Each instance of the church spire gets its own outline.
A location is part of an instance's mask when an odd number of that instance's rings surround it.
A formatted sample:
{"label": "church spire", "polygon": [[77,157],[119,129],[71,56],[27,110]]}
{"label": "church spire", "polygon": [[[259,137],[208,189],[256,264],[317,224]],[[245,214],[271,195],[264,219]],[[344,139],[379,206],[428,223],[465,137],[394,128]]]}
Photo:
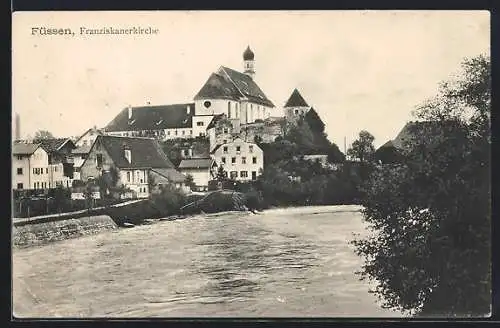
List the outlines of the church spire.
{"label": "church spire", "polygon": [[251,77],[252,78],[252,80],[255,75],[255,63],[254,56],[255,56],[253,52],[248,45],[247,47],[243,54],[244,66],[244,73]]}

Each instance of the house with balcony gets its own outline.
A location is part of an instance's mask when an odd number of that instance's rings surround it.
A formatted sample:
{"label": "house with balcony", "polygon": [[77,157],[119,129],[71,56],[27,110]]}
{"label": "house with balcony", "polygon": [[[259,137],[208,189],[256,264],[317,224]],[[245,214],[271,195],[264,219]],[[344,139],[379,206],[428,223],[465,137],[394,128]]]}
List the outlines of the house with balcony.
{"label": "house with balcony", "polygon": [[225,172],[227,172],[229,178],[239,181],[245,181],[256,180],[263,170],[264,164],[264,155],[262,150],[256,143],[244,141],[242,138],[237,138],[229,142],[221,144],[215,147],[211,154],[217,166],[222,166]]}
{"label": "house with balcony", "polygon": [[117,184],[124,187],[132,192],[132,197],[142,198],[146,198],[150,196],[149,183],[149,178],[150,174],[153,170],[160,172],[164,169],[176,169],[162,149],[158,141],[152,138],[134,137],[123,137],[103,135],[97,137],[81,167],[80,172],[80,177],[82,181],[87,181],[90,179],[96,179],[109,172],[113,168],[117,168],[119,178]]}

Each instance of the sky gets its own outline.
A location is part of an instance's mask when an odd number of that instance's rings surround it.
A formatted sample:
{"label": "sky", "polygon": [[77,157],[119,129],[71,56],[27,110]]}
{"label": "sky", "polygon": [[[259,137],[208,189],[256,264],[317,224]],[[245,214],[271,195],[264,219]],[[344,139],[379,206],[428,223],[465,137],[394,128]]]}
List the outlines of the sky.
{"label": "sky", "polygon": [[[436,94],[438,83],[457,73],[464,58],[490,53],[490,15],[488,11],[204,11],[151,11],[147,12],[18,12],[13,14],[12,45],[12,111],[20,115],[22,138],[32,137],[37,130],[48,130],[57,137],[78,136],[92,126],[105,127],[125,106],[158,105],[190,102],[212,73],[223,65],[243,72],[242,53],[249,44],[255,54],[256,82],[277,107],[282,107],[294,89],[298,89],[309,104],[313,106],[325,123],[328,137],[344,151],[344,137],[348,147],[362,129],[374,134],[376,147],[395,137],[407,121],[412,120],[412,112],[417,105]],[[150,27],[159,31],[153,35],[80,35],[80,27],[93,28],[111,27],[115,28]],[[70,28],[76,35],[32,35],[32,27]]]}

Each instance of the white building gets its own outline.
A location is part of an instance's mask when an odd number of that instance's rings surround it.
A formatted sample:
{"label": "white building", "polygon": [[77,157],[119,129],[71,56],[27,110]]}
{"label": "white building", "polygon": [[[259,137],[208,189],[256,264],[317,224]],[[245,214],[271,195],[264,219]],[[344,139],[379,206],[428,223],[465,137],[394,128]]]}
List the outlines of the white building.
{"label": "white building", "polygon": [[218,166],[222,166],[230,178],[239,181],[245,181],[256,180],[263,170],[264,164],[264,157],[262,149],[257,144],[249,142],[246,142],[240,138],[236,138],[235,140],[227,143],[218,145],[212,152],[212,155],[217,165]]}
{"label": "white building", "polygon": [[208,79],[194,98],[194,103],[153,106],[141,106],[135,107],[129,106],[121,111],[104,129],[107,135],[124,136],[150,137],[161,140],[183,138],[203,137],[207,136],[207,127],[215,115],[226,114],[229,119],[238,119],[241,124],[253,123],[257,120],[262,120],[277,115],[276,108],[259,87],[255,81],[255,65],[254,54],[248,46],[243,55],[244,73],[222,66],[216,72],[211,74]]}
{"label": "white building", "polygon": [[216,170],[217,167],[214,160],[210,158],[194,158],[192,159],[183,159],[180,163],[178,169],[181,173],[187,176],[189,175],[193,177],[193,181],[196,187],[195,189],[198,191],[204,191],[208,190],[208,186],[209,182],[215,178]]}
{"label": "white building", "polygon": [[84,147],[86,146],[91,147],[98,135],[104,135],[103,131],[94,126],[94,127],[89,129],[83,134],[75,141],[75,145],[78,147]]}
{"label": "white building", "polygon": [[49,139],[36,143],[19,141],[13,144],[12,151],[12,188],[20,190],[27,189],[33,190],[54,188],[58,186],[70,187],[72,183],[71,168],[65,170],[65,166],[72,165],[72,160],[66,156],[75,145],[68,139]]}

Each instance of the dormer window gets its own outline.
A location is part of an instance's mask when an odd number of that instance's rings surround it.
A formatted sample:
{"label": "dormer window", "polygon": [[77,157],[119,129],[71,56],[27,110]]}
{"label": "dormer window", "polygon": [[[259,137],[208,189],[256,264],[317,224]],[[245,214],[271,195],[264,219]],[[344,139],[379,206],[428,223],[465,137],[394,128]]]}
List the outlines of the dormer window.
{"label": "dormer window", "polygon": [[135,119],[128,122],[130,123],[127,124],[131,125],[135,123]]}
{"label": "dormer window", "polygon": [[204,107],[207,108],[209,108],[211,106],[211,102],[209,101],[205,101],[204,103]]}
{"label": "dormer window", "polygon": [[163,121],[164,120],[161,120],[157,122],[156,121],[156,125],[160,125]]}
{"label": "dormer window", "polygon": [[125,149],[124,151],[124,155],[130,165],[131,162],[131,150],[129,149]]}

